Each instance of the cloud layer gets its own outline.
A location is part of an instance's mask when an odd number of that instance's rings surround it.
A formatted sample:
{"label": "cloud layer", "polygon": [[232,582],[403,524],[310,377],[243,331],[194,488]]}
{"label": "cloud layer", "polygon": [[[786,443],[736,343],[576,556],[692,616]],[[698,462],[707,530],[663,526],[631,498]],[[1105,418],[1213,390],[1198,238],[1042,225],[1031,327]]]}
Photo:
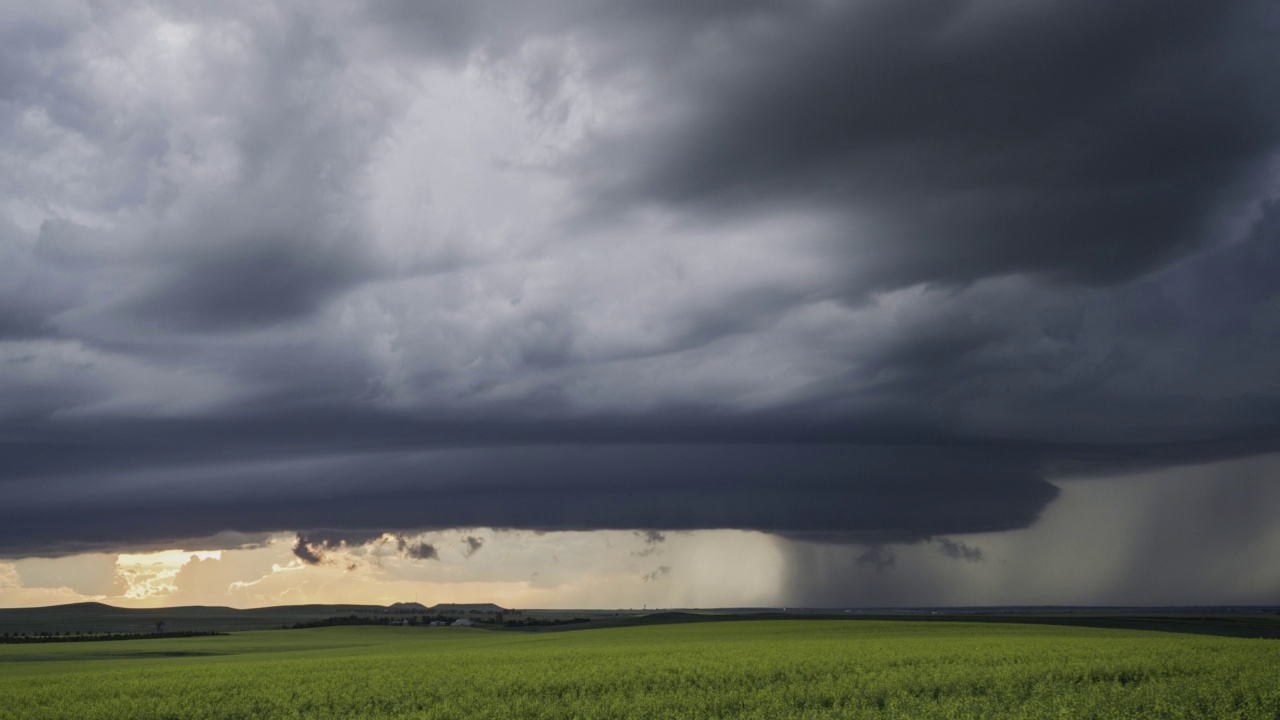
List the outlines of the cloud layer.
{"label": "cloud layer", "polygon": [[[299,531],[298,551],[321,559],[332,533],[371,534],[476,526],[549,530],[735,528],[871,544],[1028,526],[1056,496],[1046,478],[1250,455],[1276,449],[1280,435],[1280,172],[1279,16],[1269,2],[867,2],[589,3],[543,0],[500,12],[486,3],[223,3],[208,12],[124,2],[100,13],[70,0],[0,13],[0,495],[0,556],[55,555]],[[941,553],[972,560],[974,548],[941,543]]]}

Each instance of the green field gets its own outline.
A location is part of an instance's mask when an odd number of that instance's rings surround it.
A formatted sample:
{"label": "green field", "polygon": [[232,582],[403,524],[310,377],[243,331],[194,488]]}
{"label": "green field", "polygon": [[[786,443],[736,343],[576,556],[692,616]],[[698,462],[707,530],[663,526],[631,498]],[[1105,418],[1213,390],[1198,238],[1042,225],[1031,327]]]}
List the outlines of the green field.
{"label": "green field", "polygon": [[609,628],[539,634],[454,628],[351,627],[252,632],[217,637],[0,646],[0,718],[549,718],[678,717],[1122,718],[1129,717],[1280,718],[1280,642],[1139,631],[1026,625],[856,620],[755,620]]}

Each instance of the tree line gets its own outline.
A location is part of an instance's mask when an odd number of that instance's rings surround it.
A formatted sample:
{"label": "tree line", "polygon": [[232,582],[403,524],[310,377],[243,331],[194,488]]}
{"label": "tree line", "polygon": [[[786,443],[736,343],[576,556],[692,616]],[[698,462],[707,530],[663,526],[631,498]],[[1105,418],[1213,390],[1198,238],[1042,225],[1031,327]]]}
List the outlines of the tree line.
{"label": "tree line", "polygon": [[67,642],[80,642],[172,638],[215,636],[227,635],[228,633],[213,631],[185,631],[150,633],[73,633],[69,631],[63,634],[47,631],[31,634],[6,632],[0,635],[0,644],[21,644]]}

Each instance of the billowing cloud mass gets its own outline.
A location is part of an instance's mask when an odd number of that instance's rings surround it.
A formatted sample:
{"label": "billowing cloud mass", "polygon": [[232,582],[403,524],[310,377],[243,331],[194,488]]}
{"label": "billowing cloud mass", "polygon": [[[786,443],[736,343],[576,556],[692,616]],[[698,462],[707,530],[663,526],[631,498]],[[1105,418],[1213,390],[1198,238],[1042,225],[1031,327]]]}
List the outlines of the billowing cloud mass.
{"label": "billowing cloud mass", "polygon": [[[1277,451],[1280,437],[1280,13],[1271,1],[995,0],[673,3],[534,0],[514,8],[488,3],[227,2],[199,9],[128,1],[103,8],[71,0],[0,9],[0,445],[0,558],[244,545],[271,532],[297,532],[292,556],[317,567],[333,552],[442,529],[641,530],[655,548],[665,530],[759,530],[793,541],[861,544],[848,562],[893,573],[898,543],[978,567],[985,551],[953,536],[1028,528],[1054,504],[1060,478],[1158,470]],[[396,552],[434,560],[456,547],[414,539]],[[1229,524],[1242,505],[1205,503],[1198,511]],[[464,535],[462,554],[475,556],[484,539]]]}

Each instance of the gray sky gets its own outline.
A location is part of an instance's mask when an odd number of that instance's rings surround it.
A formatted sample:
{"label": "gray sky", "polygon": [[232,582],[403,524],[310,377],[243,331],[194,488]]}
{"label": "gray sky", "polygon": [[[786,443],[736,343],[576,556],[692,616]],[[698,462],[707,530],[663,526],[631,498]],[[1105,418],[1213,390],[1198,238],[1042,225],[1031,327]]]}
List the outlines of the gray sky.
{"label": "gray sky", "polygon": [[[741,531],[702,535],[712,547],[774,542],[784,589],[752,596],[833,604],[956,597],[988,569],[990,548],[1035,547],[1046,523],[1079,538],[1093,515],[1131,496],[1133,534],[1144,534],[1142,514],[1169,487],[1197,500],[1161,511],[1202,535],[1205,557],[1241,556],[1275,541],[1257,508],[1278,509],[1274,457],[1280,437],[1280,13],[1272,2],[936,0],[661,2],[225,2],[213,7],[60,1],[0,8],[0,558],[89,558],[150,550],[288,549],[307,568],[357,550],[443,567],[439,532],[479,541],[516,532]],[[1172,583],[1123,586],[1085,573],[1085,590],[1008,591],[1007,597],[1203,602],[1212,563],[1202,557]],[[1241,568],[1252,584],[1221,592],[1224,601],[1280,601],[1280,569],[1264,561]],[[1153,538],[1143,562],[1164,568],[1190,552]],[[636,569],[647,587],[680,579],[678,564]],[[471,573],[493,552],[461,540]],[[1044,550],[1043,564],[1064,569],[1071,557]],[[1219,479],[1245,467],[1248,483]]]}

